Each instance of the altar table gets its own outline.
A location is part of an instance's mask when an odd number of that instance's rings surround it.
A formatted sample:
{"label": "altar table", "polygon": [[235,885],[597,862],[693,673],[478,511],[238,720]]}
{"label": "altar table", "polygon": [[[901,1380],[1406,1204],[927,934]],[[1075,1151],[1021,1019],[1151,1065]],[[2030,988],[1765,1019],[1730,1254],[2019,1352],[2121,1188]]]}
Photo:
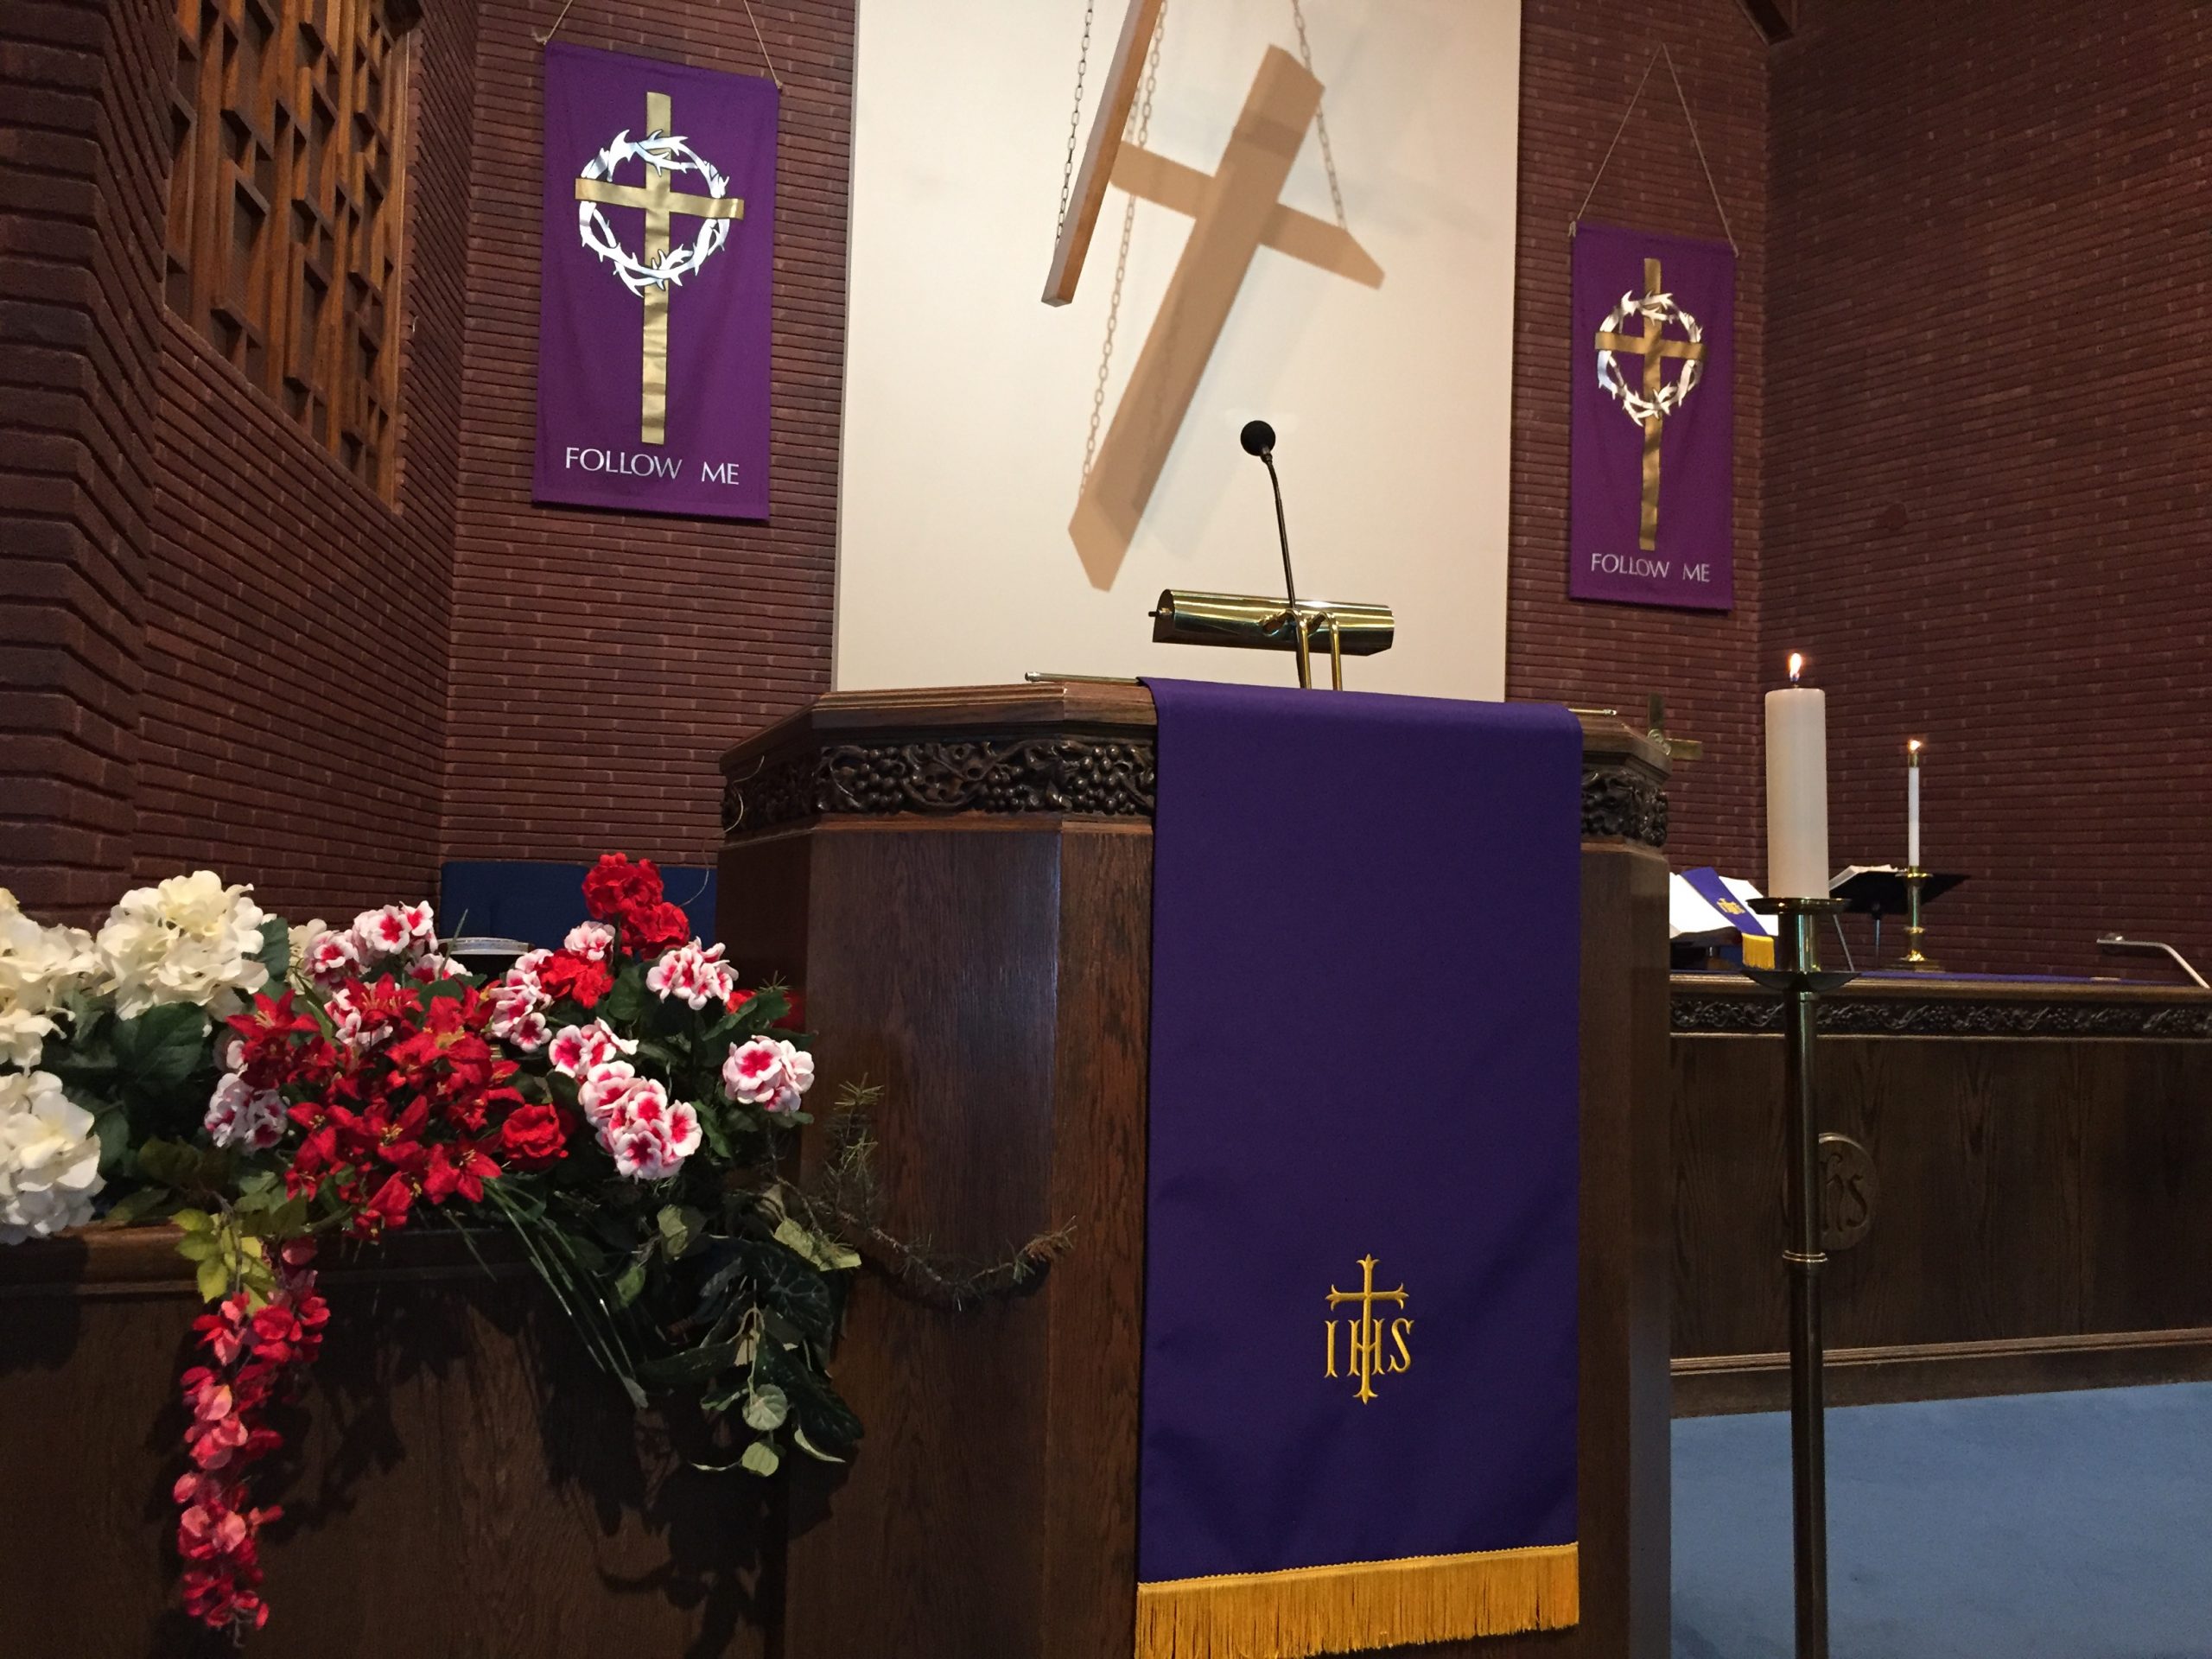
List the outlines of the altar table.
{"label": "altar table", "polygon": [[[1828,1199],[1865,1236],[1832,1255],[1823,1279],[1832,1404],[2212,1378],[2212,992],[2138,982],[1882,974],[1859,979],[1821,1003],[1820,1127],[1858,1142],[1866,1157],[1840,1147]],[[1783,1272],[1783,1049],[1777,998],[1729,974],[1676,973],[1671,980],[1675,1399],[1678,1414],[1779,1408],[1786,1402],[1787,1286]]]}

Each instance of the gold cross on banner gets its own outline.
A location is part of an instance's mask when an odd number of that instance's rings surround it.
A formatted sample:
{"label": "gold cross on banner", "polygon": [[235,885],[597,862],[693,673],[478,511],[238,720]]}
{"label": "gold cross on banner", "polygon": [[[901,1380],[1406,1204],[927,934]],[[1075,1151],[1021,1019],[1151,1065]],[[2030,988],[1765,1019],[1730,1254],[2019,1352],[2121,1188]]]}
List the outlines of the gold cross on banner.
{"label": "gold cross on banner", "polygon": [[[1664,319],[1647,310],[1643,315],[1643,331],[1639,336],[1602,331],[1595,338],[1599,350],[1638,354],[1643,358],[1642,397],[1650,411],[1643,421],[1642,497],[1638,547],[1655,551],[1661,474],[1661,447],[1664,417],[1659,408],[1666,358],[1699,363],[1704,357],[1703,343],[1663,339]],[[1663,294],[1661,261],[1649,257],[1643,262],[1646,300]]]}
{"label": "gold cross on banner", "polygon": [[[645,210],[645,235],[639,259],[649,267],[658,268],[667,260],[673,215],[682,214],[705,219],[742,219],[745,207],[741,198],[713,198],[671,190],[669,170],[647,161],[643,188],[618,185],[610,179],[578,178],[575,182],[575,200]],[[665,442],[668,371],[669,282],[664,278],[643,292],[641,395],[641,442],[653,445]],[[645,123],[648,138],[664,137],[673,130],[672,99],[668,93],[647,92]]]}
{"label": "gold cross on banner", "polygon": [[[1246,274],[1262,245],[1369,286],[1379,288],[1384,273],[1346,229],[1282,206],[1279,195],[1321,100],[1322,84],[1283,49],[1271,47],[1263,59],[1217,170],[1210,175],[1134,145],[1115,145],[1110,164],[1110,181],[1133,194],[1191,215],[1193,226],[1078,502],[1069,531],[1093,586],[1109,589],[1129,547]],[[1045,298],[1064,303],[1082,257],[1071,218]]]}

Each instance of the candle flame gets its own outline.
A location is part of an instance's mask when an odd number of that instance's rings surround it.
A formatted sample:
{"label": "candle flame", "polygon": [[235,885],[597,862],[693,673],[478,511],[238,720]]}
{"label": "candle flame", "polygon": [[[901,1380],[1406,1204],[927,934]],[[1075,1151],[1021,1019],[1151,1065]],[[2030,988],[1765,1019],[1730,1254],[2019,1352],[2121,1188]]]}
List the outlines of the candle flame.
{"label": "candle flame", "polygon": [[1908,753],[1916,754],[1921,752],[1924,747],[1923,741],[1916,737],[1908,740]]}
{"label": "candle flame", "polygon": [[1802,653],[1794,652],[1789,654],[1788,661],[1789,675],[1791,684],[1795,685],[1798,683],[1805,659]]}

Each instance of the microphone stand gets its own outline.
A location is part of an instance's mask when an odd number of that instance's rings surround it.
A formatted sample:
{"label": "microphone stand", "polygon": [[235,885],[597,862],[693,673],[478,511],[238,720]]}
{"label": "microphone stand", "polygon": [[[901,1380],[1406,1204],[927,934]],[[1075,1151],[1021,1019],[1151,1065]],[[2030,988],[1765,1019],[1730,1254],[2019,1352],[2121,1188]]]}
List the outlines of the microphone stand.
{"label": "microphone stand", "polygon": [[1300,687],[1311,690],[1312,678],[1309,643],[1303,617],[1300,612],[1287,539],[1287,524],[1279,479],[1273,459],[1271,448],[1259,452],[1259,456],[1268,472],[1273,494],[1286,582],[1289,620],[1294,632]]}

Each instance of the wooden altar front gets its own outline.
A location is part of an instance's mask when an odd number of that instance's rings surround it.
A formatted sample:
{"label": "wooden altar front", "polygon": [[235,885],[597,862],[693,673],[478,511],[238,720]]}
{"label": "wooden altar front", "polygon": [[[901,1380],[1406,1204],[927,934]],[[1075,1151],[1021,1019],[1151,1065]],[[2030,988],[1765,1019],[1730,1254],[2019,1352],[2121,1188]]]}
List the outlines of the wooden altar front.
{"label": "wooden altar front", "polygon": [[[1831,1211],[1858,1237],[1832,1252],[1824,1282],[1832,1404],[2212,1378],[2212,1249],[2204,1241],[2212,1205],[2212,992],[2122,981],[1883,975],[1858,980],[1821,1004],[1820,1123],[1852,1144],[1832,1148]],[[1783,1273],[1783,1048],[1777,999],[1732,975],[1676,974],[1671,982],[1671,1126],[1675,1174],[1675,1340],[1677,1411],[1779,1409],[1786,1399],[1786,1286]]]}
{"label": "wooden altar front", "polygon": [[[1149,694],[1132,684],[1059,683],[830,696],[727,755],[719,930],[742,971],[804,985],[823,1077],[872,1078],[887,1091],[876,1121],[891,1230],[977,1260],[1065,1225],[1075,1247],[1029,1294],[957,1313],[904,1300],[870,1281],[857,1292],[836,1374],[869,1432],[842,1484],[795,1487],[785,1586],[784,1658],[1125,1659],[1133,1647],[1154,722]],[[1661,1656],[1668,1643],[1667,1204],[1663,752],[1615,720],[1586,722],[1583,863],[1580,1516],[1583,1620],[1578,1630],[1419,1649],[1422,1655]],[[1326,979],[1325,936],[1317,932],[1316,982]]]}

